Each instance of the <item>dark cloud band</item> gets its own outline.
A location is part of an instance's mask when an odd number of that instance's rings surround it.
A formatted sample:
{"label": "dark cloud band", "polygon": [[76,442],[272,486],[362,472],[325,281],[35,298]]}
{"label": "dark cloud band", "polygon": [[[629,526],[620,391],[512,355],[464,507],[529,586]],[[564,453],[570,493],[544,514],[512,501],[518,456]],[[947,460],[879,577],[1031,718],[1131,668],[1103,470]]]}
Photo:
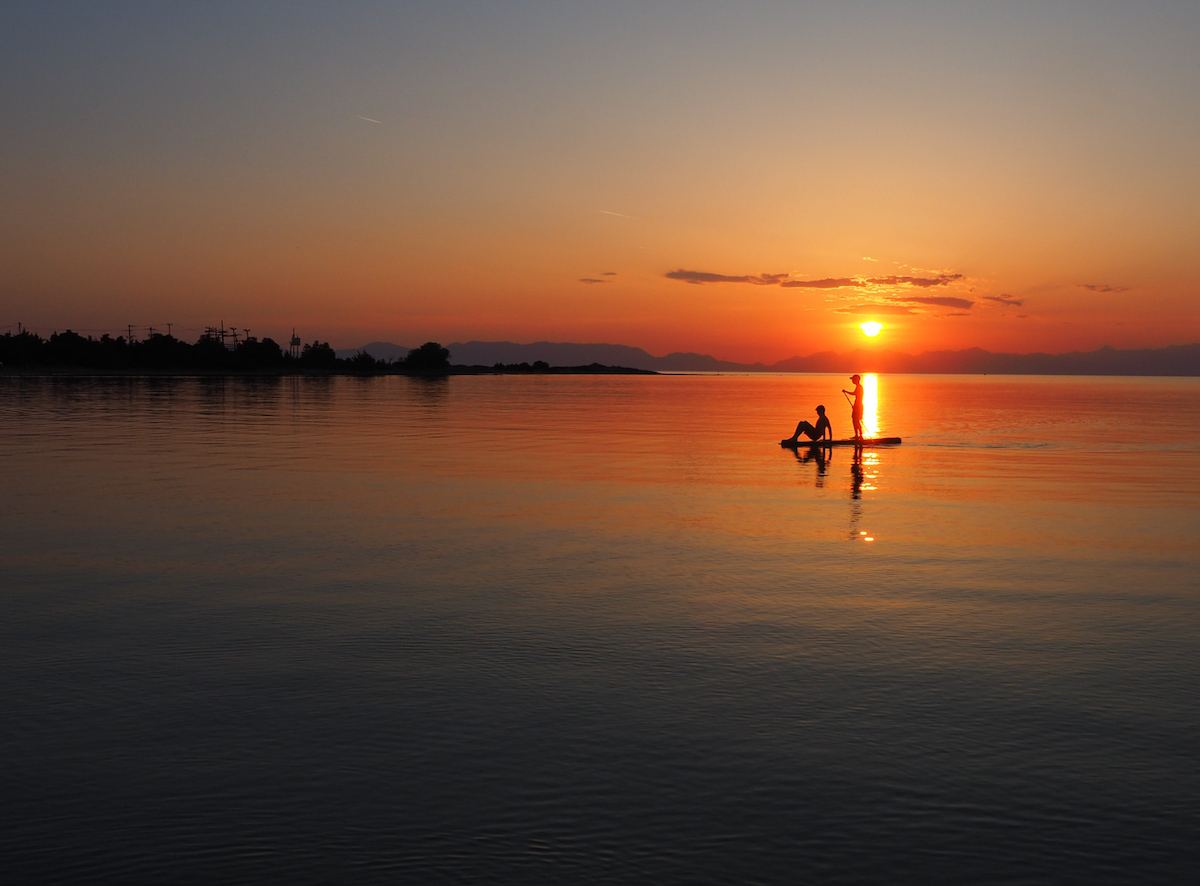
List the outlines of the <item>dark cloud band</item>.
{"label": "dark cloud band", "polygon": [[912,310],[901,305],[893,304],[860,304],[836,309],[835,312],[853,314],[872,314],[887,315],[914,314]]}
{"label": "dark cloud band", "polygon": [[853,278],[824,278],[815,280],[787,280],[779,284],[785,288],[803,288],[830,289],[851,287],[861,285]]}
{"label": "dark cloud band", "polygon": [[971,308],[975,302],[967,299],[952,297],[928,296],[897,296],[891,300],[905,303],[957,308],[966,310]]}
{"label": "dark cloud band", "polygon": [[748,283],[758,285],[777,285],[786,279],[787,274],[769,274],[730,276],[706,272],[679,269],[666,273],[667,278],[694,284],[717,283]]}
{"label": "dark cloud band", "polygon": [[965,278],[962,274],[943,274],[933,277],[900,276],[824,278],[809,280],[789,280],[785,274],[727,275],[691,270],[679,269],[666,273],[667,278],[695,284],[718,283],[749,283],[759,285],[779,285],[785,288],[832,289],[881,286],[909,286],[924,288],[948,285]]}
{"label": "dark cloud band", "polygon": [[865,282],[875,285],[910,285],[924,288],[947,285],[953,282],[963,279],[965,275],[957,274],[943,274],[935,277],[892,276],[867,278]]}

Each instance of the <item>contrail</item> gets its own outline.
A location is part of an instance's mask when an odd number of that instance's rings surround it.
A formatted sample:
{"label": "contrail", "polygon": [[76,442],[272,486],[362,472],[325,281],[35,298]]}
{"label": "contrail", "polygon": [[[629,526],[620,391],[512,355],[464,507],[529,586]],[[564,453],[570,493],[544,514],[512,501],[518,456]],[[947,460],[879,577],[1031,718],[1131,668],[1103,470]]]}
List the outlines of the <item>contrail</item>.
{"label": "contrail", "polygon": [[363,116],[359,115],[355,115],[358,119],[378,124],[382,124],[380,123],[383,122],[376,119]]}
{"label": "contrail", "polygon": [[619,217],[628,218],[632,218],[632,216],[616,212],[609,211],[605,210],[599,210],[602,214],[606,214]]}

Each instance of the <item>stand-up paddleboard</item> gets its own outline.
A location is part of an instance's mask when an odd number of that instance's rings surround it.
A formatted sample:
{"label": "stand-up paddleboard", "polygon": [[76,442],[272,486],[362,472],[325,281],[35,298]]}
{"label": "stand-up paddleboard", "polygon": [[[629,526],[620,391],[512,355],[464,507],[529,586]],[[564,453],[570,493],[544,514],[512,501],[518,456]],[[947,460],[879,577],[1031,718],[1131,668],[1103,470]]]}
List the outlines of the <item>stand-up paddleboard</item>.
{"label": "stand-up paddleboard", "polygon": [[810,448],[832,446],[845,446],[868,447],[898,445],[903,441],[901,437],[883,437],[881,438],[867,438],[859,440],[853,439],[821,440],[800,439],[796,440],[785,439],[780,441],[780,446],[788,448]]}

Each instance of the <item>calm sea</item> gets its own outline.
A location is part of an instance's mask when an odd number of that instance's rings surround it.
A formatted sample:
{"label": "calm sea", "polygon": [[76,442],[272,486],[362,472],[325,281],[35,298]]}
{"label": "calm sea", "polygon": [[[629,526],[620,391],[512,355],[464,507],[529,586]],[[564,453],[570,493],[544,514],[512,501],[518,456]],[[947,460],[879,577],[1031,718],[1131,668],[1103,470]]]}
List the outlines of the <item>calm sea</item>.
{"label": "calm sea", "polygon": [[1191,883],[1200,873],[1200,380],[885,376],[868,380],[868,425],[905,438],[902,447],[795,454],[777,443],[822,402],[841,437],[850,432],[841,376],[754,376],[0,380],[0,866],[9,882],[398,883]]}

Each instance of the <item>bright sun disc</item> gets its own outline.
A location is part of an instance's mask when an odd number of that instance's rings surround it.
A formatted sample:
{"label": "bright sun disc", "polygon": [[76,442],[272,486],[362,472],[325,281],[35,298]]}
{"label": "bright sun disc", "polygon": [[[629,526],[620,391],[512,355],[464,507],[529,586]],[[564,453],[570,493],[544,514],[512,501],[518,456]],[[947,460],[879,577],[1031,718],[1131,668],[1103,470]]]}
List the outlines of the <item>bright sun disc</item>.
{"label": "bright sun disc", "polygon": [[861,323],[859,327],[864,334],[869,337],[875,337],[881,332],[883,325],[876,321],[867,321],[862,323]]}

